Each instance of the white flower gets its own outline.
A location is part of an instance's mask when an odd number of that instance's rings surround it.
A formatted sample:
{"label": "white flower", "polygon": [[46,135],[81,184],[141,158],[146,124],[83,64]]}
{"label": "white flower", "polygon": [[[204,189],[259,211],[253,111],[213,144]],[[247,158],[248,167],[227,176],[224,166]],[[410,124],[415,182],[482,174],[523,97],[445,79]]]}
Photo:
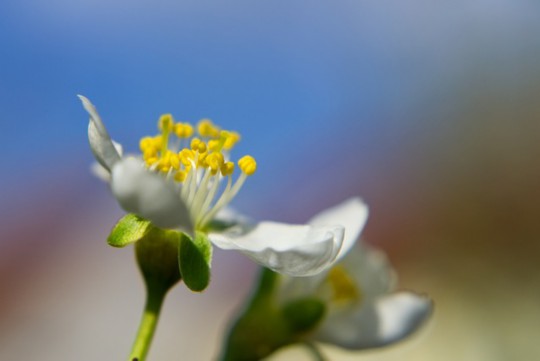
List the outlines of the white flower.
{"label": "white flower", "polygon": [[348,255],[328,271],[311,277],[299,278],[284,278],[281,290],[281,297],[288,300],[304,296],[313,296],[324,300],[327,307],[327,313],[319,326],[309,337],[314,340],[337,345],[352,350],[357,350],[380,347],[399,341],[417,330],[431,315],[433,304],[429,298],[407,291],[395,291],[396,283],[396,276],[385,255],[381,252],[363,243],[352,248]]}
{"label": "white flower", "polygon": [[[196,128],[200,138],[192,137],[194,129],[190,123],[175,123],[170,115],[163,115],[159,120],[160,135],[142,138],[140,143],[142,156],[123,156],[119,145],[113,142],[94,106],[86,97],[79,96],[90,117],[88,132],[90,145],[95,158],[103,168],[97,171],[103,179],[108,180],[113,194],[124,210],[149,220],[158,227],[181,230],[192,235],[196,231],[205,232],[212,243],[220,248],[239,250],[262,265],[276,271],[294,276],[310,276],[322,271],[330,266],[347,252],[359,235],[367,219],[367,208],[361,200],[356,198],[347,201],[314,217],[307,225],[294,225],[272,222],[251,223],[226,207],[238,192],[247,178],[255,172],[257,165],[252,156],[244,156],[237,163],[241,173],[233,182],[235,164],[229,160],[229,152],[240,138],[239,133],[221,130],[208,120],[202,120]],[[219,222],[228,226],[218,230],[214,225]]]}

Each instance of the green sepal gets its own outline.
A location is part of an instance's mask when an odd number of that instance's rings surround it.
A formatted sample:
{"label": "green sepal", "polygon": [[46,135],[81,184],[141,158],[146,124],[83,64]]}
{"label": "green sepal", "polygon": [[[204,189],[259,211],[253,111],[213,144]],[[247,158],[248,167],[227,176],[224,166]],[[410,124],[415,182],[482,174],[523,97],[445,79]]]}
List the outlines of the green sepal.
{"label": "green sepal", "polygon": [[205,290],[209,283],[211,275],[212,245],[205,234],[201,232],[196,232],[194,240],[182,232],[180,242],[178,252],[178,264],[182,278],[187,287],[193,291],[199,292]]}
{"label": "green sepal", "polygon": [[121,248],[138,241],[146,235],[152,227],[150,222],[134,214],[128,214],[120,219],[114,227],[107,239],[107,243],[111,246]]}
{"label": "green sepal", "polygon": [[314,298],[304,298],[289,302],[284,306],[282,310],[284,317],[289,325],[292,332],[295,333],[304,333],[313,330],[325,316],[326,310],[325,304],[321,300]]}

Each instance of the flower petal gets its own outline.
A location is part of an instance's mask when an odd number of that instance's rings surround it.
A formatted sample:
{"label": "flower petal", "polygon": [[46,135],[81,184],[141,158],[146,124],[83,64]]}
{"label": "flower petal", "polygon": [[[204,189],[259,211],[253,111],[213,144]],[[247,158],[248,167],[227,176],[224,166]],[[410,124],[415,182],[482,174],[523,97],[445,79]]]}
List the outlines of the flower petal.
{"label": "flower petal", "polygon": [[308,276],[316,274],[329,267],[334,261],[342,245],[344,230],[342,226],[317,227],[306,225],[291,225],[273,222],[262,222],[247,231],[240,227],[234,230],[209,235],[210,240],[217,246],[223,249],[235,249],[242,252],[262,265],[275,271],[293,276]]}
{"label": "flower petal", "polygon": [[102,121],[93,104],[85,97],[81,95],[78,95],[85,109],[90,114],[90,119],[88,129],[89,142],[93,153],[97,161],[106,169],[110,171],[116,162],[120,160],[121,156],[110,137]]}
{"label": "flower petal", "polygon": [[363,242],[359,241],[349,252],[340,263],[355,281],[362,294],[363,299],[368,300],[372,300],[377,297],[384,295],[394,290],[397,283],[397,276],[384,252],[381,251]]}
{"label": "flower petal", "polygon": [[111,180],[111,188],[114,195],[124,210],[138,215],[149,220],[155,225],[162,228],[179,228],[193,236],[193,224],[187,207],[174,187],[158,174],[148,171],[140,160],[132,157],[127,157],[116,163],[112,169]]}
{"label": "flower petal", "polygon": [[308,223],[315,226],[323,226],[340,225],[345,228],[345,232],[343,244],[338,256],[337,259],[341,259],[349,250],[354,244],[358,238],[366,222],[368,214],[368,207],[360,198],[356,197],[347,200],[314,216]]}
{"label": "flower petal", "polygon": [[409,292],[399,292],[378,299],[376,303],[363,305],[359,307],[344,309],[330,313],[315,337],[319,341],[335,344],[348,349],[356,350],[380,347],[399,341],[416,331],[430,316],[433,306],[432,301],[426,297]]}

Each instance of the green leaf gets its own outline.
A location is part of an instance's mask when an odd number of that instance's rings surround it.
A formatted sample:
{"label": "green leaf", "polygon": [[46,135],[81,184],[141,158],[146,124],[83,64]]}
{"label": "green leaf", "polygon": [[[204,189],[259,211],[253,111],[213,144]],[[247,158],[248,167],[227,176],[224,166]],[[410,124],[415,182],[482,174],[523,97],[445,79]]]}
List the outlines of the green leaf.
{"label": "green leaf", "polygon": [[181,276],[187,287],[194,291],[199,292],[204,290],[208,285],[210,281],[210,268],[212,256],[212,246],[206,235],[200,232],[196,232],[195,238],[193,240],[185,234],[182,234],[180,241],[178,256],[178,262]]}
{"label": "green leaf", "polygon": [[121,219],[120,219],[111,232],[106,242],[111,246],[120,248],[137,241],[144,237],[148,231],[152,228],[150,222],[133,214],[128,214]]}
{"label": "green leaf", "polygon": [[326,309],[325,305],[321,300],[314,298],[304,298],[287,303],[282,310],[283,314],[289,325],[294,333],[303,333],[311,330],[315,328],[325,315]]}

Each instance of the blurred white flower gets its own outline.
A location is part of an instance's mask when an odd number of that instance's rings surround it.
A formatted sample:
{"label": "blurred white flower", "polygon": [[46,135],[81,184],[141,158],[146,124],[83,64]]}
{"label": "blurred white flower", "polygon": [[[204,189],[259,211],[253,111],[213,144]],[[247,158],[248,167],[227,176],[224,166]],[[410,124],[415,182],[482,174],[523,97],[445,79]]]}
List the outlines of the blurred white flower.
{"label": "blurred white flower", "polygon": [[311,340],[334,344],[350,350],[357,350],[381,347],[399,341],[416,331],[431,315],[433,307],[432,301],[427,297],[406,291],[395,291],[396,283],[396,276],[385,255],[381,252],[363,243],[355,245],[345,257],[328,271],[311,277],[300,278],[284,277],[280,291],[282,300],[290,300],[301,297],[315,297],[324,301],[327,307],[327,313],[316,330],[308,335]]}
{"label": "blurred white flower", "polygon": [[109,183],[113,194],[123,209],[150,221],[155,225],[162,228],[177,229],[192,235],[197,231],[206,233],[210,241],[219,248],[238,250],[262,265],[278,272],[294,276],[310,276],[325,270],[346,253],[360,234],[367,217],[367,206],[359,199],[355,198],[317,215],[306,225],[294,225],[272,222],[251,223],[226,207],[239,191],[248,176],[255,172],[257,165],[252,156],[244,156],[237,163],[242,173],[232,182],[235,164],[229,160],[229,151],[240,138],[239,133],[221,130],[208,120],[201,121],[196,128],[200,138],[192,137],[195,128],[189,123],[176,123],[169,114],[163,115],[159,120],[160,135],[140,139],[142,156],[123,156],[120,145],[112,141],[101,119],[92,103],[83,96],[79,96],[85,109],[90,115],[88,134],[92,152],[102,168],[94,171]]}

